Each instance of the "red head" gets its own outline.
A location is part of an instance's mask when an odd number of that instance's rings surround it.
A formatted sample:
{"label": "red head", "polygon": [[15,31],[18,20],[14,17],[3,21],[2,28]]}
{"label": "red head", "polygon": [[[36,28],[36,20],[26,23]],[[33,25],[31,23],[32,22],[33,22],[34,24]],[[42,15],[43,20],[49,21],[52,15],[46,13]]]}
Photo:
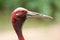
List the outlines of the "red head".
{"label": "red head", "polygon": [[45,15],[39,14],[41,13],[32,12],[24,8],[20,7],[19,7],[13,11],[12,14],[12,20],[17,19],[15,20],[19,20],[19,18],[26,17],[26,18],[30,17],[39,18],[43,18],[54,19],[52,17]]}
{"label": "red head", "polygon": [[15,20],[19,20],[21,18],[26,18],[27,10],[23,8],[19,8],[15,9],[12,13],[12,19],[13,23]]}

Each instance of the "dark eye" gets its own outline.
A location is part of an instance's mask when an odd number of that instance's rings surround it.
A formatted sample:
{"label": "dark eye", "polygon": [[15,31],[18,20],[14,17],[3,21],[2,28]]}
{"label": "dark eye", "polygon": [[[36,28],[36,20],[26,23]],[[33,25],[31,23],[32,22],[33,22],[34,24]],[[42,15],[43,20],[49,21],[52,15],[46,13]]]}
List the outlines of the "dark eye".
{"label": "dark eye", "polygon": [[27,11],[22,11],[22,13],[27,13]]}
{"label": "dark eye", "polygon": [[21,11],[24,12],[26,11]]}

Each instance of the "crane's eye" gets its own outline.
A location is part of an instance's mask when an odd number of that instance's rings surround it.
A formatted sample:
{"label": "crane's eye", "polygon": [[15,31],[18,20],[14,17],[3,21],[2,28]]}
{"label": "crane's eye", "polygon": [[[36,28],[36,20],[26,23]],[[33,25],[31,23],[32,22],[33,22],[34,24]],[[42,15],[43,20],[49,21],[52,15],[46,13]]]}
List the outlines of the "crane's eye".
{"label": "crane's eye", "polygon": [[28,12],[23,10],[22,13],[26,13]]}

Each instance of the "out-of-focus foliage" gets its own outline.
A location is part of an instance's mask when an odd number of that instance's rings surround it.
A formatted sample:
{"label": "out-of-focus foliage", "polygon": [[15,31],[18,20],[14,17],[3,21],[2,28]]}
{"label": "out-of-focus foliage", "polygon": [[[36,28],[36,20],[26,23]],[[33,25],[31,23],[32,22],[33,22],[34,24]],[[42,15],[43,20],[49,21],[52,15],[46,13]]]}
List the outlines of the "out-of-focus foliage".
{"label": "out-of-focus foliage", "polygon": [[[49,15],[53,17],[55,17],[53,18],[57,21],[60,21],[60,17],[59,19],[60,15],[60,0],[0,0],[0,12],[2,12],[4,15],[4,13],[9,14],[8,12],[10,12],[16,8],[19,7],[23,7],[28,9],[32,11],[39,12],[43,14]],[[0,13],[0,14],[1,14],[2,13]]]}

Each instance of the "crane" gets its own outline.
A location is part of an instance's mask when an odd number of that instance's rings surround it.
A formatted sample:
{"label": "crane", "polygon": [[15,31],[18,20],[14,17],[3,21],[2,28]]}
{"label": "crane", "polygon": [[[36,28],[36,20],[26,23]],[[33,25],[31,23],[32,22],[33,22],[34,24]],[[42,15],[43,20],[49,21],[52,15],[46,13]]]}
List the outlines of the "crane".
{"label": "crane", "polygon": [[19,40],[25,40],[22,33],[22,28],[24,21],[28,18],[43,18],[54,19],[52,17],[45,15],[44,15],[40,13],[30,11],[22,7],[19,7],[15,9],[12,13],[11,18],[13,27],[17,35]]}

